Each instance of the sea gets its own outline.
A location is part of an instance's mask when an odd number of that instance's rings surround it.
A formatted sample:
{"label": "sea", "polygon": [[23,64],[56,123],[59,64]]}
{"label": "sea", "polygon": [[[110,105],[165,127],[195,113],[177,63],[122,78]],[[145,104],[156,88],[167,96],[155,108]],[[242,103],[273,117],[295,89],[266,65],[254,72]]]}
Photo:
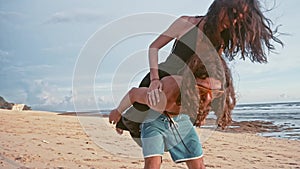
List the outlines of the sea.
{"label": "sea", "polygon": [[246,104],[238,104],[233,111],[232,115],[232,119],[237,122],[246,121],[256,121],[271,122],[275,125],[281,129],[275,132],[271,132],[259,133],[259,135],[270,137],[274,137],[293,140],[300,140],[300,102],[287,102],[285,103],[268,103]]}
{"label": "sea", "polygon": [[[266,103],[238,104],[235,108],[232,113],[232,117],[233,121],[240,122],[249,122],[253,121],[260,122],[269,122],[278,127],[278,130],[270,131],[257,134],[259,135],[269,137],[273,137],[292,140],[300,140],[300,102],[287,102],[283,103]],[[108,110],[104,110],[99,113],[103,115],[108,115],[110,111]],[[236,126],[231,126],[234,127]]]}

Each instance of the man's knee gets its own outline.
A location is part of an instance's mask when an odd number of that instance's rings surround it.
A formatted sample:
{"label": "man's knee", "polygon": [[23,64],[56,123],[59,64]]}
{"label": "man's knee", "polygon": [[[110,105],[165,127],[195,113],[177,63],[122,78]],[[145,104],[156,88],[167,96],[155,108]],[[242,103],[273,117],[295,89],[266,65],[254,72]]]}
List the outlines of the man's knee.
{"label": "man's knee", "polygon": [[153,157],[149,157],[145,158],[145,165],[144,169],[159,169],[161,165],[162,157],[160,156],[155,156]]}
{"label": "man's knee", "polygon": [[197,159],[188,161],[186,161],[186,163],[189,169],[203,169],[207,168],[205,167],[203,158],[201,158]]}

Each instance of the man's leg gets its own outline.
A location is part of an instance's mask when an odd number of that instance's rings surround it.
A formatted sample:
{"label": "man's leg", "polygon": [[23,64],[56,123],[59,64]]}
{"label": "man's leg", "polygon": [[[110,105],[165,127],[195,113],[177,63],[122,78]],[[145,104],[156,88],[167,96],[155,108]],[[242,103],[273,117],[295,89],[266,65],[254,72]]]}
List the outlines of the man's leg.
{"label": "man's leg", "polygon": [[145,158],[145,162],[144,169],[160,169],[162,158],[161,156],[152,156],[154,157],[149,157]]}
{"label": "man's leg", "polygon": [[[174,130],[175,130],[176,135],[170,133],[167,138],[167,145],[172,158],[176,163],[181,162],[186,162],[187,165],[189,169],[203,169],[205,168],[203,160],[203,153],[202,146],[196,131],[191,122],[189,116],[185,115],[186,114],[182,114],[172,118],[174,122],[177,126],[170,128]],[[179,137],[181,141],[179,142],[177,141],[176,140],[176,136],[177,138]],[[177,144],[174,143],[174,139],[176,142],[175,143],[177,142]],[[173,145],[168,143],[172,143],[173,141]]]}
{"label": "man's leg", "polygon": [[186,163],[189,169],[205,169],[205,167],[203,157],[197,159],[191,160],[186,161]]}
{"label": "man's leg", "polygon": [[168,125],[164,125],[164,121],[162,121],[162,117],[163,117],[161,113],[152,110],[148,110],[148,115],[145,122],[141,124],[141,135],[142,147],[145,163],[144,169],[159,169],[161,165],[162,157],[163,156],[165,147],[163,135],[165,128]]}

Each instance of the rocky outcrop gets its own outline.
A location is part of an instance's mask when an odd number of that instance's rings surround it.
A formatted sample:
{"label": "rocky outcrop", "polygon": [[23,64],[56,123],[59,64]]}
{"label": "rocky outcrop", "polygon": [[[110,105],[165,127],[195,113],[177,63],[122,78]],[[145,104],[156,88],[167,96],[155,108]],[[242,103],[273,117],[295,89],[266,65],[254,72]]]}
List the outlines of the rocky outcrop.
{"label": "rocky outcrop", "polygon": [[4,98],[0,96],[0,109],[3,109],[16,110],[20,111],[25,110],[31,110],[31,107],[28,106],[24,104],[19,104],[11,103],[7,102]]}
{"label": "rocky outcrop", "polygon": [[5,100],[4,98],[0,96],[0,108],[3,109],[12,109],[12,108],[14,104],[12,103],[10,103],[6,101]]}

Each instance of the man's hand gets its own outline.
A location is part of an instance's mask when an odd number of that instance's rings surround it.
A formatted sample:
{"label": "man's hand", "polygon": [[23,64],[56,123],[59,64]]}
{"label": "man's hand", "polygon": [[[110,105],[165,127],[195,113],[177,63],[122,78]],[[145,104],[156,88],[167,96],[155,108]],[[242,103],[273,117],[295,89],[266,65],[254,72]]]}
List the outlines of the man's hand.
{"label": "man's hand", "polygon": [[124,134],[123,133],[123,129],[117,128],[116,127],[116,132],[120,135]]}
{"label": "man's hand", "polygon": [[116,109],[114,109],[110,112],[109,117],[109,123],[114,124],[115,124],[121,119],[121,115],[119,111]]}

